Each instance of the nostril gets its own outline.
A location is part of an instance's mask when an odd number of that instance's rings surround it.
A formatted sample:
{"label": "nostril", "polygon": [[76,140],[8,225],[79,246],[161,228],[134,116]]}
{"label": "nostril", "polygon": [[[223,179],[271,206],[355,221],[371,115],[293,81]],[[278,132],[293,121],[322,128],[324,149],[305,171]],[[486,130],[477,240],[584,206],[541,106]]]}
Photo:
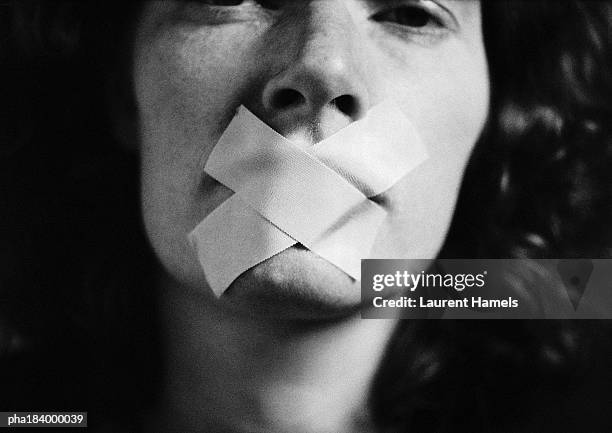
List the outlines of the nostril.
{"label": "nostril", "polygon": [[343,95],[333,99],[332,103],[336,108],[344,114],[350,117],[355,117],[359,109],[358,104],[356,100],[353,96],[349,95]]}
{"label": "nostril", "polygon": [[287,88],[285,89],[280,89],[273,95],[271,103],[274,109],[285,109],[304,104],[306,102],[306,98],[299,92],[293,89]]}

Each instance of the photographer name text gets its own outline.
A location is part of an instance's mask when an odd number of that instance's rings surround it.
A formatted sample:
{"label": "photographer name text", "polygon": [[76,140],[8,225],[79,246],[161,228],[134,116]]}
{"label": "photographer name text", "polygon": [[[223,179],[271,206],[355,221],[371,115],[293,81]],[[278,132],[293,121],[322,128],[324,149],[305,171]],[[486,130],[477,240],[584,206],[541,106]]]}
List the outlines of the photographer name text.
{"label": "photographer name text", "polygon": [[398,288],[409,291],[415,295],[415,291],[419,289],[442,288],[448,293],[452,293],[456,295],[440,299],[429,296],[404,296],[397,298],[393,297],[389,299],[382,296],[377,296],[372,299],[372,305],[376,308],[423,308],[456,309],[460,308],[479,309],[510,309],[519,307],[519,300],[510,296],[502,299],[492,299],[481,296],[472,296],[456,297],[457,293],[461,293],[468,289],[483,289],[486,284],[487,270],[480,273],[451,274],[427,273],[423,271],[419,273],[413,273],[406,271],[399,271],[389,274],[373,274],[371,289],[378,294],[388,288]]}

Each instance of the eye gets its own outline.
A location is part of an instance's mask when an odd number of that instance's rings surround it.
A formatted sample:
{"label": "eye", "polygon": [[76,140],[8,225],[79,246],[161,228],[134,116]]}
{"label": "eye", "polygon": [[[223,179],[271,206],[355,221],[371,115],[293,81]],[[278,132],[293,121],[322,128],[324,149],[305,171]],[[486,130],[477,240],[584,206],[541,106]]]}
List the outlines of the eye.
{"label": "eye", "polygon": [[405,26],[417,28],[424,28],[431,25],[441,26],[440,25],[439,21],[426,10],[423,8],[415,6],[402,6],[387,10],[378,13],[373,16],[373,20],[380,22],[390,22]]}
{"label": "eye", "polygon": [[419,34],[436,35],[440,35],[446,31],[453,30],[456,28],[456,21],[452,13],[437,2],[428,0],[410,0],[408,1],[390,1],[391,5],[373,14],[371,18],[373,21],[393,26],[396,30],[405,31]]}
{"label": "eye", "polygon": [[200,2],[208,5],[217,6],[236,6],[240,5],[245,2],[242,0],[200,0]]}
{"label": "eye", "polygon": [[181,18],[187,22],[210,25],[220,25],[250,21],[260,21],[269,18],[269,14],[279,10],[282,2],[287,0],[180,0],[182,3],[179,14]]}
{"label": "eye", "polygon": [[224,7],[238,6],[253,5],[258,5],[267,9],[277,10],[279,6],[278,3],[279,0],[198,0],[199,2],[209,6]]}

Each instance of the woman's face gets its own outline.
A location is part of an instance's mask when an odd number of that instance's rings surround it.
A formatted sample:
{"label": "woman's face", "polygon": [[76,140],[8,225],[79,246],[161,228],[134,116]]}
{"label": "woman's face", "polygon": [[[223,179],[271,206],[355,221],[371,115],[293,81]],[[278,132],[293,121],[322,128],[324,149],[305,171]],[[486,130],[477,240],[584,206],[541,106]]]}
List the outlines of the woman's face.
{"label": "woman's face", "polygon": [[[479,1],[433,0],[194,0],[147,2],[138,22],[133,69],[137,106],[142,173],[142,206],[147,236],[166,273],[186,288],[209,293],[200,263],[186,237],[196,225],[233,193],[203,173],[201,163],[209,154],[241,104],[281,134],[301,144],[323,139],[361,117],[372,106],[392,98],[416,127],[428,149],[429,159],[384,194],[391,229],[381,231],[378,244],[390,246],[377,252],[389,258],[435,258],[446,236],[465,165],[487,119],[489,98],[489,79],[482,37]],[[353,307],[359,303],[359,286],[342,272],[306,249],[293,247],[246,272],[225,293],[222,300],[296,315]]]}

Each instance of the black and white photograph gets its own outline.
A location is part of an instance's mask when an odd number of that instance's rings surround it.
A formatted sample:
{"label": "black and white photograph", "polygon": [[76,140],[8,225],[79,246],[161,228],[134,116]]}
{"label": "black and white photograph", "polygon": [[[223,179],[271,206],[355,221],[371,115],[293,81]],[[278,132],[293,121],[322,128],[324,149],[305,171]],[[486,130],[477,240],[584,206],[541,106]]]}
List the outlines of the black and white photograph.
{"label": "black and white photograph", "polygon": [[612,0],[0,0],[0,429],[128,433],[612,433]]}

